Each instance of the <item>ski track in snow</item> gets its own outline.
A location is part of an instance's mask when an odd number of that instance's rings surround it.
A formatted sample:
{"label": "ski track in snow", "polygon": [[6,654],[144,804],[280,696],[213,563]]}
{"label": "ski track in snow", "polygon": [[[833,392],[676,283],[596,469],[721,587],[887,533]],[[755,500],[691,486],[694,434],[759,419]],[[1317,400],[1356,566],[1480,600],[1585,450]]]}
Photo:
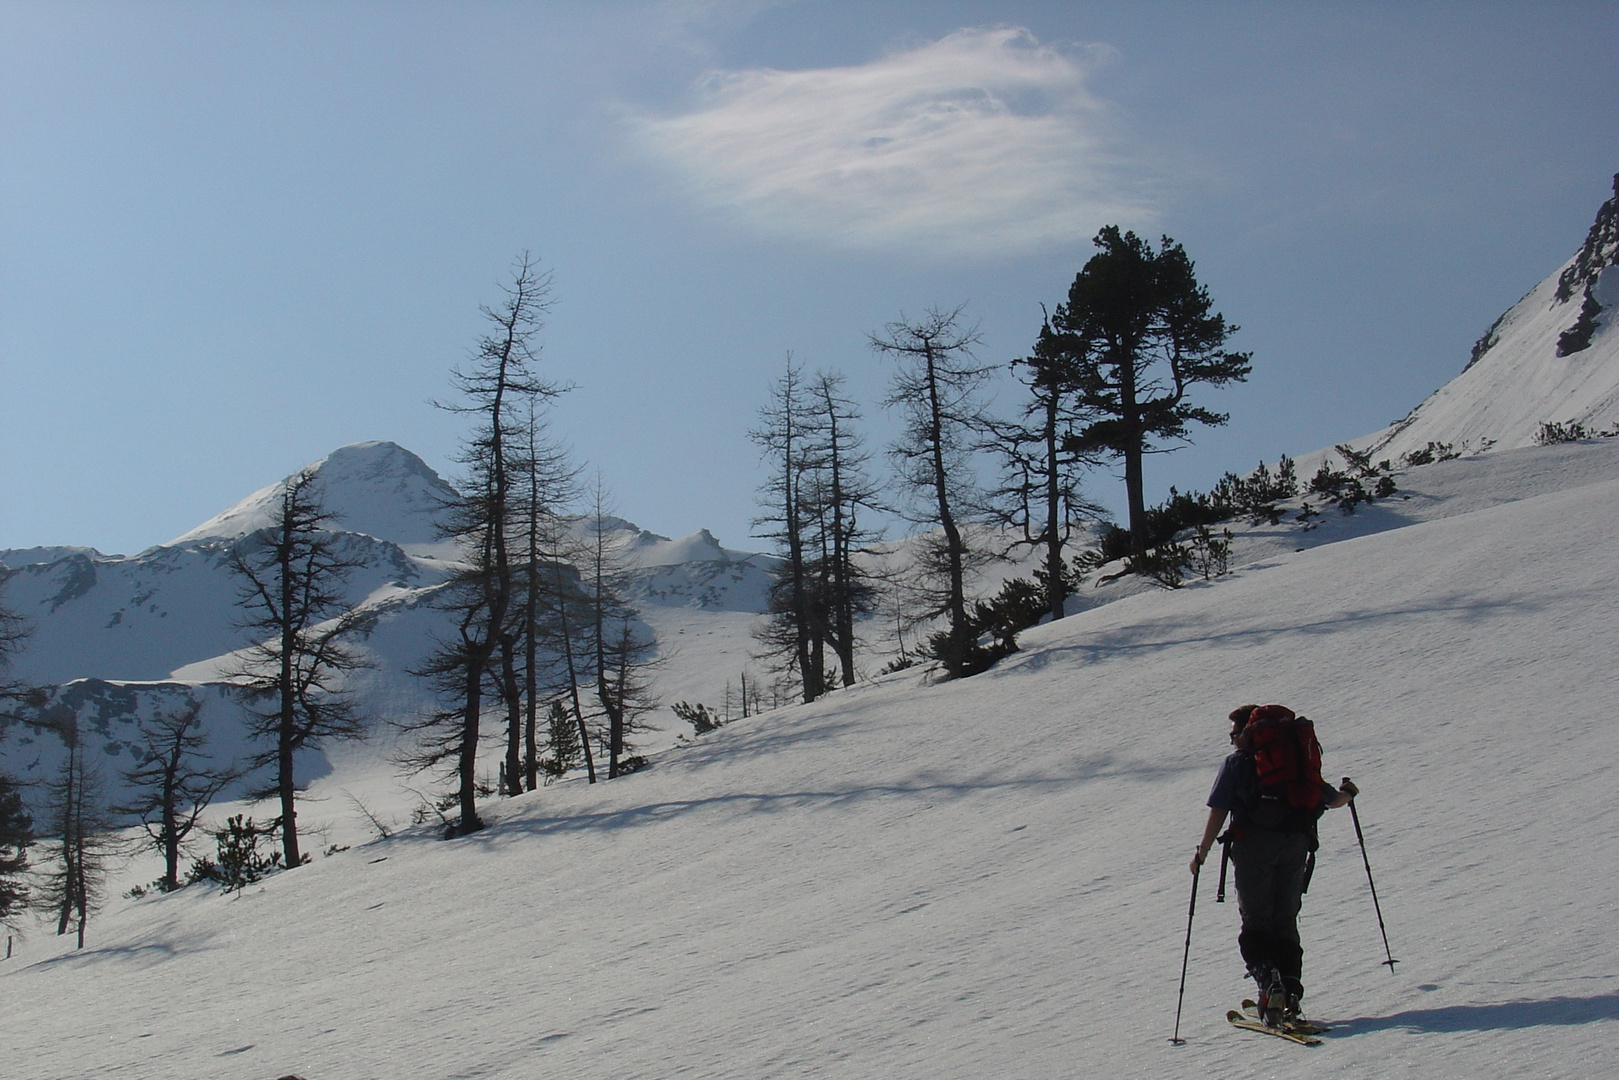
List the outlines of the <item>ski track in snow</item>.
{"label": "ski track in snow", "polygon": [[[1619,861],[1611,703],[1619,698],[1618,459],[1613,441],[1445,463],[1401,479],[1414,498],[1379,505],[1406,527],[1359,534],[1373,519],[1332,519],[1311,534],[1248,532],[1236,574],[1176,592],[1141,592],[1023,634],[1022,651],[973,680],[933,685],[917,668],[734,724],[609,785],[571,781],[489,806],[487,831],[448,843],[422,829],[341,852],[228,897],[198,889],[109,905],[77,953],[39,924],[0,971],[6,1075],[35,1080],[109,1075],[170,1078],[635,1077],[1596,1077],[1608,1073],[1619,1010],[1619,968],[1611,948],[1613,868]],[[1179,1046],[1169,1045],[1185,933],[1191,853],[1234,703],[1286,701],[1317,720],[1331,778],[1351,773],[1398,969],[1389,974],[1348,813],[1331,811],[1303,920],[1309,1012],[1335,1029],[1309,1049],[1230,1030],[1223,1016],[1247,991],[1235,945],[1236,903],[1214,904],[1215,873],[1201,881]],[[335,755],[333,785],[362,783],[377,761]]]}

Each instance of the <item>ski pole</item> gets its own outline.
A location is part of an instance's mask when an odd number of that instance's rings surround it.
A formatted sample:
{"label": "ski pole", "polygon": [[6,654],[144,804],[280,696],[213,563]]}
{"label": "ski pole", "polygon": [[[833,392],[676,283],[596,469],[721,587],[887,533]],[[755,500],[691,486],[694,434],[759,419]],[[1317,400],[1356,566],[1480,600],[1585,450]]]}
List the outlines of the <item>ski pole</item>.
{"label": "ski pole", "polygon": [[[1392,956],[1387,937],[1385,924],[1381,913],[1363,834],[1353,795],[1348,803],[1368,878],[1368,882],[1384,945],[1387,959],[1380,963],[1387,964],[1392,974],[1397,961]],[[1351,784],[1350,777],[1343,777],[1343,784]]]}
{"label": "ski pole", "polygon": [[1174,1033],[1169,1041],[1178,1046],[1184,1042],[1177,1036],[1181,1017],[1191,940],[1193,918],[1195,914],[1195,908],[1199,873],[1194,869],[1188,916],[1188,922],[1176,1015]]}

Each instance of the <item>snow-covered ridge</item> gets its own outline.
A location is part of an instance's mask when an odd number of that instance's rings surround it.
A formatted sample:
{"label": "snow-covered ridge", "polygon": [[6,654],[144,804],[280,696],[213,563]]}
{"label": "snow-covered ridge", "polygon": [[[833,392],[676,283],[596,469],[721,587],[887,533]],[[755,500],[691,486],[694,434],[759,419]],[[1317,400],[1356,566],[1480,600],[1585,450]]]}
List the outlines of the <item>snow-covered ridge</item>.
{"label": "snow-covered ridge", "polygon": [[[1375,458],[1396,460],[1433,442],[1452,444],[1457,450],[1502,449],[1532,445],[1543,423],[1579,423],[1592,430],[1619,425],[1619,266],[1612,265],[1619,256],[1619,178],[1615,178],[1615,196],[1604,204],[1583,248],[1502,315],[1480,341],[1478,350],[1463,372],[1422,402],[1404,419],[1379,432],[1351,441],[1357,448],[1371,450]],[[1602,309],[1588,347],[1559,357],[1559,339],[1579,319],[1586,285]]]}
{"label": "snow-covered ridge", "polygon": [[117,558],[119,556],[106,556],[95,548],[78,546],[36,546],[36,547],[16,549],[0,549],[0,566],[12,568],[34,565],[45,565],[75,556],[80,556],[91,559]]}

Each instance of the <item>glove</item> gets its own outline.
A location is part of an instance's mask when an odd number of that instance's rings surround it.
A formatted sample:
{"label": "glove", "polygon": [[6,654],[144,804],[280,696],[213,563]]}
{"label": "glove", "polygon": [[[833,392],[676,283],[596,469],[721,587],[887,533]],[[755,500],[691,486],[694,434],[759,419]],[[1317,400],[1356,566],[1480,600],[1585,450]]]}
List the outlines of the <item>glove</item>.
{"label": "glove", "polygon": [[1348,795],[1352,798],[1359,794],[1359,789],[1349,778],[1345,778],[1339,789],[1342,792]]}

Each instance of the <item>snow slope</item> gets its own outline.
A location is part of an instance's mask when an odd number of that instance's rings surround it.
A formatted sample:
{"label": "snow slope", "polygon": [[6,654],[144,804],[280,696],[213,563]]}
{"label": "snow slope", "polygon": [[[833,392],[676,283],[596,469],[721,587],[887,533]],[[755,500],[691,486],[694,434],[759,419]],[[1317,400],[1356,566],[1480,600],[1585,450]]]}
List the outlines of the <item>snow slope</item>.
{"label": "snow slope", "polygon": [[[1405,454],[1423,449],[1431,440],[1478,452],[1492,445],[1502,449],[1531,445],[1544,422],[1579,423],[1591,431],[1619,426],[1619,275],[1619,175],[1615,176],[1614,197],[1603,205],[1583,248],[1499,318],[1480,340],[1467,369],[1420,404],[1410,415],[1385,430],[1352,442],[1359,449],[1371,450],[1374,460],[1398,460]],[[1580,316],[1586,284],[1602,309],[1589,348],[1558,356],[1558,339]],[[1558,299],[1559,284],[1566,279],[1564,298]]]}
{"label": "snow slope", "polygon": [[[229,897],[197,890],[112,904],[78,954],[41,927],[0,970],[7,1074],[39,1080],[112,1074],[136,1077],[865,1077],[1595,1077],[1609,1074],[1619,1019],[1619,979],[1610,942],[1619,833],[1611,702],[1619,695],[1619,579],[1609,572],[1619,531],[1619,439],[1453,460],[1403,479],[1405,516],[1343,519],[1343,537],[1298,551],[1274,542],[1232,576],[1181,590],[1132,595],[1023,634],[1023,651],[974,679],[934,685],[916,668],[735,724],[609,785],[570,781],[488,807],[489,830],[449,843],[420,830],[337,854]],[[1233,904],[1213,904],[1213,879],[1201,882],[1179,1047],[1170,1045],[1191,878],[1186,869],[1234,703],[1284,700],[1316,719],[1332,775],[1353,774],[1398,970],[1388,972],[1347,813],[1329,814],[1304,920],[1310,1011],[1336,1029],[1314,1050],[1228,1029],[1222,1014],[1243,992]]]}

